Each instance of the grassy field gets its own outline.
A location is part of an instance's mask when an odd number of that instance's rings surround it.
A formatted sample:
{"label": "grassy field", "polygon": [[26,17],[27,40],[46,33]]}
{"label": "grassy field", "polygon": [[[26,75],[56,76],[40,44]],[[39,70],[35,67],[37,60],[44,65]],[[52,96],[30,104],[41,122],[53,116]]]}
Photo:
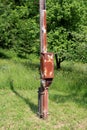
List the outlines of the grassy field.
{"label": "grassy field", "polygon": [[39,60],[37,60],[37,57],[31,56],[30,58],[25,60],[23,59],[8,59],[10,58],[4,59],[0,59],[0,130],[53,130],[87,130],[87,64],[78,63],[70,62],[63,62],[60,70],[55,70],[55,77],[52,84],[49,89],[49,116],[47,120],[43,120],[38,118],[37,113],[37,91],[40,84],[39,73],[38,69],[39,67]]}

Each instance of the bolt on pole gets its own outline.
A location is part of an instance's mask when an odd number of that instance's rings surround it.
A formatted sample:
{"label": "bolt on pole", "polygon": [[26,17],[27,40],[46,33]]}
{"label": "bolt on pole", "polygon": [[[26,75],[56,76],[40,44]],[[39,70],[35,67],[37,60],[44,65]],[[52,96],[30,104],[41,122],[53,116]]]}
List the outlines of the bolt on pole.
{"label": "bolt on pole", "polygon": [[47,30],[46,21],[46,0],[39,0],[40,10],[40,82],[41,80],[40,85],[40,87],[38,89],[38,114],[40,118],[47,119],[48,115],[48,89],[50,85],[52,82],[54,75],[54,70],[53,53],[47,52],[47,32],[46,28]]}

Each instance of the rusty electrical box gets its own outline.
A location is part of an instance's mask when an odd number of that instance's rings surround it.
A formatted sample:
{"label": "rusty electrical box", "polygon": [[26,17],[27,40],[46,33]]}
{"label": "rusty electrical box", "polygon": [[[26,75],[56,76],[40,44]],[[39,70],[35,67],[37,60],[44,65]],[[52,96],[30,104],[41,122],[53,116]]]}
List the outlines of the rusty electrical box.
{"label": "rusty electrical box", "polygon": [[53,53],[41,53],[41,78],[44,79],[53,79],[54,75],[54,66],[53,57]]}

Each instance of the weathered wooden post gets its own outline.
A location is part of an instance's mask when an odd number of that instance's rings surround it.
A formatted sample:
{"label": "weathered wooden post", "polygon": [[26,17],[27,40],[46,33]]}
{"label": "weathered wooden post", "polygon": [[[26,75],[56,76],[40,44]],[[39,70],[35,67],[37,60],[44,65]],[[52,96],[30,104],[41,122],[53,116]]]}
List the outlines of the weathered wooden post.
{"label": "weathered wooden post", "polygon": [[38,90],[38,114],[40,118],[46,119],[48,116],[48,88],[50,85],[53,79],[54,75],[54,66],[53,57],[53,53],[48,53],[47,50],[47,43],[46,28],[46,0],[40,0],[40,71],[41,85]]}

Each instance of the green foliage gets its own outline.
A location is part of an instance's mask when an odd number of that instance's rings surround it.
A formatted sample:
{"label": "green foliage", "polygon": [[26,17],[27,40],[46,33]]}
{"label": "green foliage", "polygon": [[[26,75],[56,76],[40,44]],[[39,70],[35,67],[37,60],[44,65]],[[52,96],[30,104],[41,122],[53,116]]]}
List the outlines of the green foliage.
{"label": "green foliage", "polygon": [[[48,41],[50,50],[52,50],[56,53],[58,53],[59,58],[62,59],[65,57],[65,59],[74,60],[79,60],[85,62],[87,62],[87,57],[86,59],[87,51],[86,52],[87,44],[87,37],[86,39],[87,30],[85,33],[86,28],[83,29],[84,25],[85,25],[84,22],[86,19],[86,7],[84,2],[82,1],[70,0],[52,1],[52,2],[49,0],[50,1],[50,5],[48,1],[47,7],[48,5],[48,13],[47,17],[48,23]],[[86,26],[87,28],[87,25]]]}
{"label": "green foliage", "polygon": [[[87,2],[84,0],[56,0],[48,0],[47,3],[47,22],[48,42],[48,50],[50,50],[54,52],[54,53],[58,53],[58,57],[63,61],[62,59],[74,60],[78,61],[87,62],[87,56],[86,58],[87,52],[86,50],[87,46]],[[15,50],[18,56],[25,57],[30,54],[33,53],[39,54],[40,49],[39,45],[39,0],[35,1],[35,0],[30,1],[24,0],[10,0],[12,1],[7,0],[3,1],[4,0],[0,0],[0,48],[8,49],[12,49]]]}
{"label": "green foliage", "polygon": [[[26,4],[20,6],[18,5],[14,5],[14,3],[7,3],[7,6],[5,10],[4,7],[6,3],[2,3],[1,5],[3,10],[2,11],[0,18],[1,23],[0,26],[1,33],[0,34],[0,45],[2,48],[6,48],[10,49],[13,48],[18,54],[18,55],[22,56],[20,55],[24,56],[28,53],[29,54],[33,52],[34,53],[38,53],[39,48],[38,45],[39,47],[39,42],[38,38],[39,28],[37,22],[36,23],[37,18],[33,18],[31,19],[30,15],[31,16],[36,17],[35,14],[31,14],[31,9],[28,7],[35,5],[31,2],[26,3],[28,2],[24,3]],[[34,8],[33,6],[32,8]],[[35,11],[34,12],[32,11],[34,13]]]}

